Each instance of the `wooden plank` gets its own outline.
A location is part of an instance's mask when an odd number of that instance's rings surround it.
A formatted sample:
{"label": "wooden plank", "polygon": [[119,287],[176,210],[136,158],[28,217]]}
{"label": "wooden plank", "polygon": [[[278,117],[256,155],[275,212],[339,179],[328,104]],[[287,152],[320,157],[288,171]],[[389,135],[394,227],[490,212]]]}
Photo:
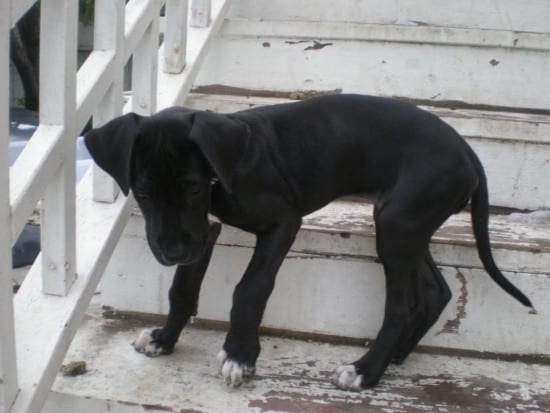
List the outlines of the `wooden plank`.
{"label": "wooden plank", "polygon": [[[187,39],[188,44],[186,60],[187,64],[186,68],[181,74],[177,75],[170,74],[163,71],[159,71],[159,92],[157,108],[159,110],[175,105],[179,105],[183,104],[185,98],[197,76],[199,67],[202,67],[202,63],[215,35],[219,31],[230,4],[230,0],[212,0],[212,24],[207,28],[188,28]],[[163,56],[163,49],[167,46],[164,42],[159,51],[160,56]],[[173,91],[178,93],[174,96]],[[162,63],[158,67],[162,67]]]}
{"label": "wooden plank", "polygon": [[112,82],[114,75],[116,53],[112,50],[93,50],[77,72],[77,128],[81,131],[92,115],[95,108],[99,106],[100,102],[104,97]]}
{"label": "wooden plank", "polygon": [[144,34],[142,39],[134,51],[132,63],[132,83],[133,87],[132,100],[133,112],[143,115],[151,115],[156,111],[158,56],[159,22],[158,16],[149,25]]}
{"label": "wooden plank", "polygon": [[37,129],[15,163],[10,169],[10,193],[12,212],[11,239],[13,244],[32,213],[42,195],[43,190],[51,180],[55,173],[60,168],[63,161],[63,136],[65,132],[64,127],[60,125],[45,125],[41,124]]}
{"label": "wooden plank", "polygon": [[[67,360],[87,360],[94,368],[87,374],[77,377],[59,377],[43,413],[73,412],[90,413],[113,411],[119,413],[153,412],[234,413],[248,412],[261,413],[287,412],[294,413],[487,413],[519,412],[542,413],[550,410],[550,370],[548,365],[475,358],[462,355],[443,355],[414,353],[401,365],[390,365],[377,388],[358,392],[339,391],[331,382],[333,372],[339,365],[359,358],[366,350],[364,340],[356,340],[356,346],[288,339],[263,335],[261,339],[262,351],[259,357],[255,377],[237,390],[226,389],[219,372],[219,365],[215,357],[224,339],[224,331],[186,327],[172,355],[151,359],[135,352],[128,345],[143,328],[148,328],[161,321],[144,318],[102,318],[100,313],[91,313],[86,324],[78,334]],[[355,312],[347,317],[362,318],[364,314]]]}
{"label": "wooden plank", "polygon": [[9,52],[10,6],[10,1],[2,1],[0,5],[0,192],[0,226],[4,229],[0,235],[0,411],[8,412],[16,396],[18,389],[18,376],[16,360],[15,335],[15,330],[13,314],[13,295],[11,242],[11,223],[9,165],[8,149],[9,143],[9,76],[10,56]]}
{"label": "wooden plank", "polygon": [[[125,7],[124,0],[111,1],[107,0],[100,0],[95,5],[94,50],[109,51],[114,55],[111,76],[108,80],[109,84],[93,116],[94,127],[98,127],[115,117],[122,114],[123,96],[122,97],[124,80],[123,71],[125,60],[123,55],[124,45]],[[113,202],[119,192],[118,186],[106,172],[94,164],[92,168],[93,174],[93,182],[94,200],[101,202]]]}
{"label": "wooden plank", "polygon": [[238,0],[230,11],[229,18],[240,18],[250,20],[288,20],[321,22],[338,21],[347,23],[356,22],[364,23],[424,25],[446,27],[474,28],[549,33],[550,4],[545,0],[532,0],[520,3],[513,0],[499,0],[497,4],[491,0],[475,1],[475,9],[461,2],[443,3],[439,0],[425,0],[420,8],[416,0],[340,0],[336,9],[332,0],[301,1],[289,0]]}
{"label": "wooden plank", "polygon": [[190,11],[191,9],[190,27],[206,27],[210,24],[211,4],[211,0],[192,0]]}
{"label": "wooden plank", "polygon": [[77,234],[78,252],[77,269],[79,276],[66,297],[60,297],[44,295],[41,290],[41,260],[37,260],[30,271],[15,299],[15,311],[17,346],[17,359],[20,370],[20,386],[21,390],[11,413],[39,413],[67,350],[99,281],[115,245],[123,229],[131,204],[127,198],[121,197],[113,203],[96,203],[92,202],[91,183],[91,176],[89,172],[79,184],[77,193],[78,201]]}
{"label": "wooden plank", "polygon": [[164,40],[164,47],[161,53],[162,59],[162,69],[165,73],[178,74],[184,69],[186,63],[188,24],[188,0],[167,0],[166,5],[166,28]]}
{"label": "wooden plank", "polygon": [[140,0],[131,0],[126,4],[125,19],[125,24],[124,59],[125,63],[136,49],[151,21],[158,18],[160,14],[160,9],[164,2],[159,0],[151,0],[146,1]]}
{"label": "wooden plank", "polygon": [[[39,413],[47,394],[70,343],[81,321],[85,311],[123,229],[133,201],[132,198],[119,197],[112,203],[99,203],[93,202],[91,190],[91,174],[87,174],[78,186],[77,197],[77,222],[78,264],[77,271],[79,276],[66,298],[43,295],[40,290],[41,263],[38,259],[18,293],[15,302],[15,311],[18,357],[21,372],[20,385],[21,389],[12,413]],[[189,85],[185,82],[179,82],[180,86],[164,91],[163,96],[165,104],[172,106],[187,93]],[[197,68],[188,68],[195,75]],[[47,319],[35,316],[42,313]],[[191,76],[181,75],[188,81]],[[200,51],[196,49],[196,55],[202,55]],[[201,59],[194,59],[192,63],[197,63]],[[223,7],[218,7],[218,16]],[[209,29],[207,34],[212,35],[213,31]],[[197,47],[203,46],[206,42],[207,36],[203,43]]]}
{"label": "wooden plank", "polygon": [[43,289],[46,294],[66,295],[76,277],[75,214],[75,138],[77,134],[76,127],[76,60],[78,5],[73,1],[46,0],[41,2],[40,80],[40,120],[41,124],[63,125],[64,133],[61,138],[62,161],[61,168],[56,171],[43,192],[41,220],[41,244],[43,265],[42,269]]}
{"label": "wooden plank", "polygon": [[[544,75],[550,71],[550,60],[547,52],[505,48],[433,45],[422,45],[411,43],[397,43],[325,39],[302,42],[301,33],[297,30],[291,38],[280,38],[257,35],[244,37],[220,36],[212,46],[212,51],[196,81],[195,86],[222,85],[260,91],[329,91],[338,89],[345,93],[357,93],[406,98],[454,107],[461,105],[481,105],[502,107],[518,111],[529,109],[547,110],[550,105],[549,97],[545,91],[550,89],[550,78]],[[529,67],[529,75],[524,71]]]}
{"label": "wooden plank", "polygon": [[505,30],[432,26],[413,24],[382,24],[358,22],[308,21],[284,20],[235,20],[229,19],[223,28],[222,35],[227,36],[255,36],[290,39],[298,34],[301,40],[312,39],[318,40],[323,39],[357,41],[404,43],[424,44],[454,46],[491,47],[544,51],[550,50],[550,33],[543,33],[521,32]]}

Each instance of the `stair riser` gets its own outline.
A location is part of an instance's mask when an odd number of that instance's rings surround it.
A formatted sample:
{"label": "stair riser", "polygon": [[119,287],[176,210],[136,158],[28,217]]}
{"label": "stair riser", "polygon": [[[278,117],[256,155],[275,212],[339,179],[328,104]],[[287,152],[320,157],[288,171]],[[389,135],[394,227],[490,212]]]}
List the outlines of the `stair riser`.
{"label": "stair riser", "polygon": [[[381,323],[384,303],[384,280],[381,266],[369,252],[373,250],[373,239],[358,237],[344,238],[326,234],[302,232],[278,274],[276,289],[269,302],[263,325],[271,327],[314,334],[323,334],[350,337],[374,337]],[[439,265],[453,292],[453,298],[438,322],[421,343],[426,345],[469,350],[514,353],[547,354],[550,347],[550,332],[541,325],[544,316],[550,314],[550,302],[543,297],[550,286],[550,274],[506,272],[507,277],[531,298],[539,311],[539,315],[529,315],[527,310],[501,290],[484,271],[467,264],[474,248],[438,245],[434,250],[439,262],[462,263]],[[153,260],[140,229],[144,226],[139,217],[134,216],[115,252],[102,283],[102,302],[119,310],[166,314],[168,310],[167,295],[174,269],[162,267]],[[225,245],[217,245],[203,286],[198,316],[205,319],[228,320],[231,295],[251,256],[250,239],[234,229],[225,228],[220,239]],[[365,251],[353,257],[344,246],[348,242],[355,247],[366,246]],[[306,240],[310,250],[315,247],[318,253],[304,253]],[[509,262],[512,266],[514,258],[510,257]]]}

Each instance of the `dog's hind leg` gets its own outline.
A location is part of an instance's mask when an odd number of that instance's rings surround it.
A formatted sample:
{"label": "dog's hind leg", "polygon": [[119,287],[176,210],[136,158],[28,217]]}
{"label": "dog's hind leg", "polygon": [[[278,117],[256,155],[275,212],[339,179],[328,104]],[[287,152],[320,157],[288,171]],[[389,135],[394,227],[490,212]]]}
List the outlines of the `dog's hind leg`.
{"label": "dog's hind leg", "polygon": [[401,364],[407,357],[421,339],[437,320],[451,298],[451,292],[444,278],[434,262],[430,253],[428,252],[423,262],[419,268],[417,276],[417,290],[421,299],[419,303],[420,308],[415,312],[412,330],[409,335],[400,339],[392,361],[397,364]]}
{"label": "dog's hind leg", "polygon": [[191,316],[196,315],[201,284],[208,266],[215,242],[221,232],[221,224],[211,221],[206,249],[202,257],[195,263],[184,266],[178,264],[169,293],[169,312],[167,320],[163,327],[151,330],[144,330],[133,344],[135,350],[148,356],[153,357],[172,352],[182,330]]}

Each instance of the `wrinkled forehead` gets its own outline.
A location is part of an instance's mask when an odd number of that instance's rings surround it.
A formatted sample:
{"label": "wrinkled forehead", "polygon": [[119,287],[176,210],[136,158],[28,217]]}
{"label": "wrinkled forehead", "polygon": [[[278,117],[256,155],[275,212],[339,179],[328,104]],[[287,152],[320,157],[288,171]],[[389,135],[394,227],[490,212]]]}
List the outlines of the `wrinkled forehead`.
{"label": "wrinkled forehead", "polygon": [[179,182],[183,180],[200,180],[201,176],[204,172],[204,163],[202,160],[202,156],[196,146],[185,139],[168,134],[141,134],[136,141],[132,157],[133,161],[132,180],[134,184],[143,184],[159,186],[169,185],[174,182]]}

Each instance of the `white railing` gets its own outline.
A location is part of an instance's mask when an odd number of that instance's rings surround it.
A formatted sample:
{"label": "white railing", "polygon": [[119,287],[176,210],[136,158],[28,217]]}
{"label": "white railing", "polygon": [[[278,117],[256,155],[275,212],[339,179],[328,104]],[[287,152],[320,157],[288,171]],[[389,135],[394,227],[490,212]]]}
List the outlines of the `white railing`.
{"label": "white railing", "polygon": [[[13,167],[8,168],[8,108],[9,28],[34,4],[34,0],[0,0],[0,224],[4,230],[0,233],[0,413],[40,412],[62,361],[129,215],[132,200],[118,195],[118,187],[97,167],[75,186],[75,138],[91,116],[96,126],[124,112],[131,111],[146,115],[166,107],[182,103],[191,86],[211,39],[220,26],[230,0],[192,0],[190,28],[187,22],[188,0],[95,0],[94,49],[77,73],[76,67],[78,2],[74,0],[41,0],[40,87],[40,125]],[[10,247],[41,199],[41,253],[14,299],[12,293]],[[132,92],[130,100],[123,106],[123,68],[132,56]],[[165,5],[166,9],[165,41],[158,48],[160,8]]]}

